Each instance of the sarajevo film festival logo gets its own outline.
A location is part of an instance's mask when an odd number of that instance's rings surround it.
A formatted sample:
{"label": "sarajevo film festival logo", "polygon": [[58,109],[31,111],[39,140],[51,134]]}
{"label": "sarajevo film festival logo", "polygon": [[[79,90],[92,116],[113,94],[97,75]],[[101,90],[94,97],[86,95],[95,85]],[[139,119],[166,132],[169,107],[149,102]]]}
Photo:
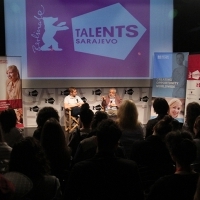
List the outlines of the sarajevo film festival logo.
{"label": "sarajevo film festival logo", "polygon": [[94,11],[72,18],[73,36],[74,43],[74,47],[75,51],[107,57],[125,60],[128,55],[132,50],[145,32],[146,28],[132,15],[119,3],[117,3],[110,6]]}
{"label": "sarajevo film festival logo", "polygon": [[[69,29],[66,25],[66,22],[61,22],[56,25],[55,25],[58,20],[58,17],[52,17],[50,16],[46,17],[44,16],[45,12],[44,6],[41,5],[42,9],[37,12],[37,13],[38,14],[33,17],[38,21],[37,25],[38,24],[37,30],[30,35],[34,38],[35,38],[35,44],[31,46],[34,53],[37,51],[62,51],[61,47],[60,49],[59,46],[58,41],[56,41],[54,37],[57,33],[59,31],[63,31]],[[41,29],[44,29],[44,32],[42,33]]]}

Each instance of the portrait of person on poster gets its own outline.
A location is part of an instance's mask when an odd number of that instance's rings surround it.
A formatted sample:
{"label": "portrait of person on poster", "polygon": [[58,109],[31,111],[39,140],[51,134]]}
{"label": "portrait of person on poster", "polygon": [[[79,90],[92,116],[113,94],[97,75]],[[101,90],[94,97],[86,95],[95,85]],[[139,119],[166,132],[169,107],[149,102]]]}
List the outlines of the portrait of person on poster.
{"label": "portrait of person on poster", "polygon": [[179,84],[175,84],[175,88],[174,88],[172,93],[172,97],[183,98],[185,98],[186,83],[187,67],[183,64],[184,62],[184,54],[182,53],[177,53],[176,56],[176,62],[178,66],[178,67],[175,68],[172,73],[172,82],[176,82]]}
{"label": "portrait of person on poster", "polygon": [[9,65],[11,66],[8,66],[6,72],[7,76],[6,85],[6,100],[8,100],[10,109],[11,108],[22,108],[22,83],[20,78],[20,74],[18,69],[17,66],[13,65]]}
{"label": "portrait of person on poster", "polygon": [[176,98],[173,98],[168,102],[169,106],[169,115],[170,115],[174,118],[178,118],[181,113],[182,109],[182,103],[180,99]]}

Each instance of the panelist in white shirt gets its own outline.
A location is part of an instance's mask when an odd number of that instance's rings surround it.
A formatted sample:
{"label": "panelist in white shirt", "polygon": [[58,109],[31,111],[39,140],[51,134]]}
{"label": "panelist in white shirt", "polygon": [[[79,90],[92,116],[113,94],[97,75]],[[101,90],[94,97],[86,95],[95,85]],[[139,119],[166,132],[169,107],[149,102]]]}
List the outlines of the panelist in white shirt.
{"label": "panelist in white shirt", "polygon": [[72,116],[78,116],[76,115],[80,114],[80,108],[82,104],[84,104],[83,100],[77,95],[77,91],[76,88],[72,87],[69,88],[70,93],[69,95],[65,97],[64,101],[64,105],[65,109],[71,109],[72,111]]}

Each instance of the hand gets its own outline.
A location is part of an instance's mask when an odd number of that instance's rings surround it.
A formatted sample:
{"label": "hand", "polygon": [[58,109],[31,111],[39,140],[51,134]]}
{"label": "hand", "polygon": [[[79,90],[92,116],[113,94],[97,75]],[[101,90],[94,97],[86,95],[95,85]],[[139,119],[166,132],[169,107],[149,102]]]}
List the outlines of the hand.
{"label": "hand", "polygon": [[111,107],[116,107],[116,104],[115,103],[111,103],[110,106]]}
{"label": "hand", "polygon": [[81,107],[82,104],[80,103],[75,104],[79,107]]}
{"label": "hand", "polygon": [[105,96],[102,96],[102,101],[106,100]]}

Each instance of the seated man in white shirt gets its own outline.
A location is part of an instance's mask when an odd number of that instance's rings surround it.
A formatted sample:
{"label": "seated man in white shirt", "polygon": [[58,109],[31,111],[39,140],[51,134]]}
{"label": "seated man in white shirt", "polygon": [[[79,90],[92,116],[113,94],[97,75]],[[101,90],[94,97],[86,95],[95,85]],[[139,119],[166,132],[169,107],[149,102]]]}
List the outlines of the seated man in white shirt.
{"label": "seated man in white shirt", "polygon": [[80,113],[80,108],[82,104],[84,104],[83,100],[78,96],[77,97],[77,92],[76,88],[72,87],[69,88],[70,93],[69,95],[65,97],[64,101],[64,105],[65,109],[71,109],[72,111],[72,116],[77,117],[77,115],[81,114]]}

